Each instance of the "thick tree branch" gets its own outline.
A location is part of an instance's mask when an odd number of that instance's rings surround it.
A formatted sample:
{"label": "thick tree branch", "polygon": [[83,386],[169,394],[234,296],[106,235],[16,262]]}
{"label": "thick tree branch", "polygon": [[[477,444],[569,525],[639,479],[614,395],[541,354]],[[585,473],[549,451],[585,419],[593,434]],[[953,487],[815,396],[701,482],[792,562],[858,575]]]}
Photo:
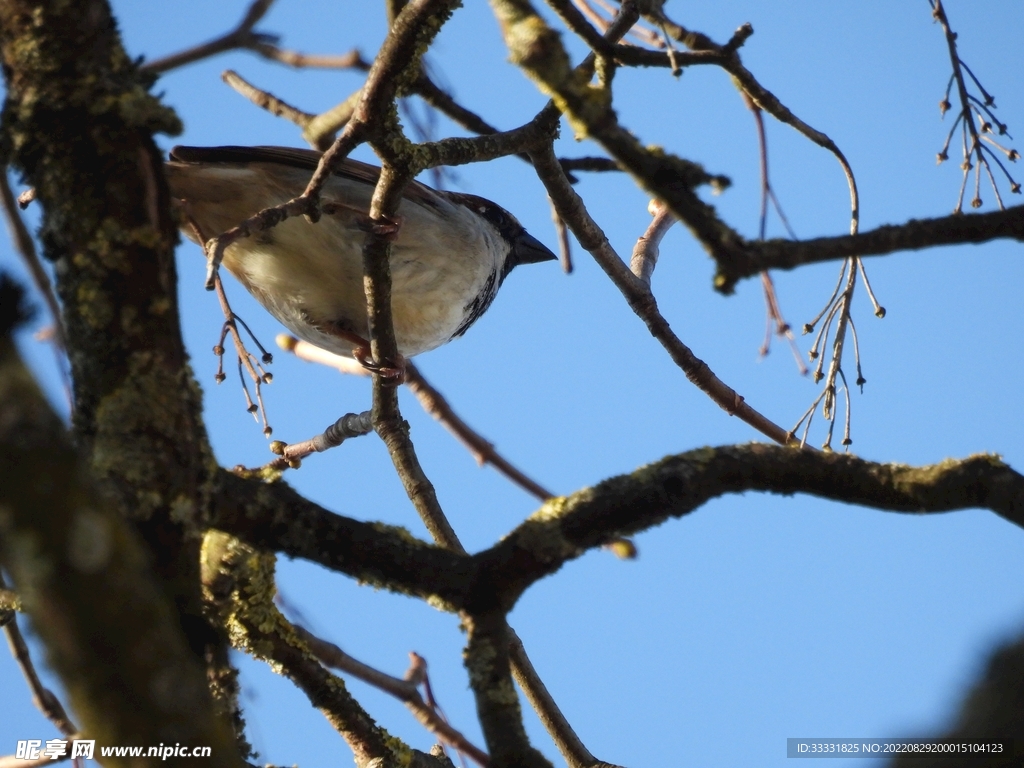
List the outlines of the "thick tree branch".
{"label": "thick tree branch", "polygon": [[478,589],[468,600],[466,610],[481,612],[491,607],[490,600],[496,599],[508,609],[531,583],[558,570],[564,563],[616,536],[629,536],[691,512],[715,497],[754,490],[782,494],[806,493],[827,499],[888,511],[923,514],[971,508],[985,508],[1024,528],[1024,477],[994,456],[982,455],[920,467],[869,462],[847,454],[808,451],[762,444],[703,448],[674,456],[548,503],[493,548],[474,557],[490,575],[478,577],[475,583],[499,585],[493,593]]}
{"label": "thick tree branch", "polygon": [[530,745],[523,723],[519,699],[512,683],[509,653],[510,630],[500,610],[462,617],[468,633],[465,660],[471,686],[475,695],[478,716],[488,745],[492,768],[551,768],[551,763]]}
{"label": "thick tree branch", "polygon": [[558,570],[567,561],[614,538],[632,535],[693,511],[710,500],[726,494],[759,491],[789,495],[803,493],[880,510],[926,514],[973,508],[986,508],[1024,528],[1024,477],[994,456],[982,455],[919,467],[871,462],[847,454],[807,451],[762,443],[699,449],[677,455],[548,502],[498,544],[469,558],[414,540],[401,530],[349,520],[332,514],[299,497],[283,484],[261,485],[224,473],[216,499],[217,516],[210,523],[257,546],[309,559],[386,589],[447,601],[447,605],[477,615],[510,610],[521,594],[535,581]]}
{"label": "thick tree branch", "polygon": [[[78,721],[88,736],[104,746],[174,742],[212,746],[212,766],[241,766],[227,723],[215,716],[200,664],[189,650],[179,617],[147,564],[151,558],[134,530],[94,488],[65,430],[19,358],[11,337],[0,331],[0,563],[11,574],[34,627],[47,645],[49,662],[62,679]],[[57,709],[63,732],[74,729]],[[11,296],[0,289],[0,302],[11,302]]]}
{"label": "thick tree branch", "polygon": [[259,553],[225,533],[209,532],[205,538],[202,555],[202,579],[209,604],[215,607],[221,624],[227,627],[235,648],[272,665],[307,695],[311,704],[322,713],[353,750],[357,767],[398,768],[400,761],[388,742],[389,737],[350,694],[342,680],[333,675],[322,666],[274,604],[276,589],[274,582],[275,560],[273,554]]}
{"label": "thick tree branch", "polygon": [[[2,151],[35,188],[42,211],[41,239],[44,257],[58,263],[56,286],[64,307],[69,358],[75,385],[74,431],[91,479],[103,496],[105,507],[133,522],[149,549],[146,556],[178,612],[174,625],[184,629],[195,662],[215,654],[221,640],[203,616],[198,576],[198,542],[192,532],[214,464],[200,415],[200,395],[189,370],[179,328],[174,253],[177,232],[153,134],[179,132],[178,118],[147,92],[152,76],[140,73],[122,47],[109,7],[103,0],[75,3],[8,0],[0,4],[0,49],[7,89],[3,115]],[[127,654],[104,657],[95,675],[117,674],[103,666],[126,664]],[[227,744],[214,750],[225,763],[237,761],[237,753]],[[159,743],[164,737],[124,738],[114,743]],[[108,631],[134,637],[130,631],[112,623]],[[200,706],[189,717],[207,718]],[[213,728],[214,719],[194,728]]]}
{"label": "thick tree branch", "polygon": [[402,528],[362,522],[336,515],[307,500],[284,483],[267,484],[238,477],[222,469],[212,490],[210,526],[229,533],[256,547],[306,559],[374,586],[417,596],[441,606],[458,607],[473,569],[469,556],[421,542]]}

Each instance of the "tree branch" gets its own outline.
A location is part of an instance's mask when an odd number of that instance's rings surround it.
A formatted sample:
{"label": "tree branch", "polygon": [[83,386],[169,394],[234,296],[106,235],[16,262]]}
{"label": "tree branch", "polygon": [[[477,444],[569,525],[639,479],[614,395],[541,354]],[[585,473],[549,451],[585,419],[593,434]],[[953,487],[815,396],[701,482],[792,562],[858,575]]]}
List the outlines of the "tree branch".
{"label": "tree branch", "polygon": [[534,166],[560,216],[570,227],[582,246],[588,250],[626,299],[631,308],[647,326],[651,333],[663,346],[688,379],[731,415],[735,415],[781,445],[791,441],[791,435],[746,403],[738,393],[719,379],[703,360],[699,359],[675,334],[657,308],[657,303],[647,284],[633,274],[611,246],[603,232],[587,211],[582,201],[569,184],[554,158],[553,149],[549,146],[542,151],[533,153]]}
{"label": "tree branch", "polygon": [[334,514],[307,500],[284,483],[269,484],[240,477],[221,469],[211,491],[211,527],[230,533],[255,547],[309,560],[377,587],[416,596],[452,610],[460,605],[473,568],[469,556],[420,541],[402,528],[362,522]]}
{"label": "tree branch", "polygon": [[[215,715],[200,664],[188,647],[179,616],[147,564],[151,559],[136,532],[95,489],[59,418],[53,413],[17,353],[11,336],[0,331],[0,563],[12,576],[34,626],[46,644],[49,661],[67,688],[71,705],[86,733],[102,745],[155,744],[166,741],[212,746],[212,766],[242,765],[225,721]],[[64,733],[74,729],[58,705],[49,712]],[[0,289],[1,302],[11,302],[11,296]]]}
{"label": "tree branch", "polygon": [[858,234],[797,241],[777,239],[760,242],[743,240],[727,254],[714,254],[718,268],[715,278],[715,289],[729,294],[739,280],[754,276],[767,269],[792,269],[798,266],[858,256],[884,255],[903,250],[916,250],[944,245],[977,244],[1000,238],[1009,238],[1024,242],[1024,204],[1002,210],[978,214],[954,214],[942,217],[909,221],[899,225],[886,225]]}
{"label": "tree branch", "polygon": [[[455,411],[444,395],[430,383],[410,360],[406,365],[405,383],[427,413],[438,421],[465,446],[479,465],[491,464],[495,469],[524,490],[542,501],[555,495],[524,474],[499,453],[493,444],[467,424]],[[277,338],[278,345],[300,359],[329,366],[346,375],[368,376],[369,372],[352,358],[336,355],[313,345],[282,333]],[[287,447],[285,457],[289,456],[296,452],[294,444]]]}
{"label": "tree branch", "polygon": [[759,491],[788,495],[799,493],[887,511],[922,514],[973,508],[989,509],[1015,525],[1024,527],[1024,477],[993,455],[981,455],[919,467],[870,462],[847,454],[807,451],[759,443],[699,449],[676,455],[546,504],[490,550],[477,554],[474,559],[489,575],[478,577],[475,583],[501,585],[493,592],[478,590],[467,599],[466,610],[480,612],[493,607],[492,599],[509,609],[531,583],[558,570],[566,562],[616,536],[629,536],[692,512],[710,500],[726,494]]}
{"label": "tree branch", "polygon": [[502,612],[489,611],[481,614],[463,615],[463,622],[468,634],[465,662],[477,704],[477,712],[490,754],[492,768],[551,768],[551,764],[530,743],[523,724],[521,708],[512,682],[509,652],[510,631]]}
{"label": "tree branch", "polygon": [[[37,674],[31,655],[17,622],[17,616],[12,610],[9,619],[0,622],[7,637],[12,656],[22,671],[33,697],[33,702],[43,715],[65,736],[70,736],[79,731],[71,720],[60,701],[52,691],[45,687]],[[0,591],[6,586],[1,572],[0,574]]]}
{"label": "tree branch", "polygon": [[[156,576],[121,574],[116,585],[90,587],[105,599],[86,624],[97,636],[80,638],[75,650],[103,647],[103,631],[125,636],[121,642],[139,642],[160,626],[184,629],[191,663],[199,665],[220,646],[220,637],[203,615],[198,570],[198,542],[192,532],[215,464],[201,419],[201,398],[187,364],[178,316],[174,248],[178,235],[153,133],[179,133],[179,119],[147,91],[153,75],[141,73],[123,48],[105,0],[88,0],[70,5],[58,1],[8,0],[0,4],[0,53],[6,85],[2,145],[12,165],[22,171],[41,205],[43,257],[58,263],[56,286],[64,308],[66,338],[75,387],[74,432],[89,479],[102,494],[98,508],[109,510],[113,520],[132,520],[131,547],[116,559],[132,570],[149,561]],[[235,765],[239,759],[221,719],[214,716],[200,675],[196,679],[170,648],[165,659],[126,648],[123,653],[105,654],[87,674],[91,684],[107,683],[103,697],[130,699],[135,690],[159,691],[162,684],[197,702],[174,711],[188,742],[214,745],[214,760]],[[107,613],[133,604],[130,594],[118,599],[118,589],[152,587],[151,577],[157,579],[177,612],[167,619],[155,608],[137,611],[102,630],[93,626]],[[138,734],[123,733],[113,743],[157,743],[168,738],[156,714],[143,726],[141,706],[126,716]],[[103,680],[139,655],[164,669],[135,670],[149,675],[137,689]],[[38,503],[32,508],[41,525],[69,524],[56,504]],[[64,597],[86,586],[70,574],[62,586]],[[79,477],[67,464],[47,477]],[[65,541],[74,527],[62,530],[53,541]],[[198,680],[198,692],[185,688]]]}
{"label": "tree branch", "polygon": [[412,664],[404,679],[392,676],[363,663],[346,653],[338,646],[315,636],[297,624],[293,629],[314,655],[325,665],[345,672],[393,696],[403,702],[422,725],[444,743],[467,755],[477,764],[486,768],[489,764],[489,756],[473,744],[443,718],[439,711],[422,699],[418,687],[426,677],[426,661],[411,652]]}
{"label": "tree branch", "polygon": [[389,743],[389,734],[379,727],[348,691],[343,681],[324,669],[274,604],[274,555],[257,552],[227,534],[210,531],[205,538],[202,556],[203,566],[202,579],[209,603],[216,607],[221,624],[228,628],[232,643],[236,648],[273,666],[305,693],[314,707],[320,711],[351,747],[357,767],[397,768],[400,763]]}
{"label": "tree branch", "polygon": [[470,557],[413,540],[404,531],[338,517],[307,501],[282,484],[263,486],[223,473],[212,524],[255,545],[311,560],[378,586],[428,599],[443,599],[448,606],[479,616],[498,610],[508,612],[529,585],[557,570],[566,562],[617,537],[629,536],[695,510],[710,500],[726,494],[759,491],[788,495],[801,493],[887,511],[924,514],[971,508],[987,508],[1014,524],[1024,528],[1024,477],[994,456],[982,455],[918,467],[871,462],[846,454],[818,452],[755,443],[689,451],[550,501],[493,547]]}

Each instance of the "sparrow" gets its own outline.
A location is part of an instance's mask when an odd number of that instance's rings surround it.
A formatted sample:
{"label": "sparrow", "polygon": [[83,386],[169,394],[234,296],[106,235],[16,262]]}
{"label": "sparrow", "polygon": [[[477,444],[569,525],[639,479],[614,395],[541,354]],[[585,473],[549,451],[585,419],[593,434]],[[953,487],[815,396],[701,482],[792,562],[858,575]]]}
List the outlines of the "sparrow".
{"label": "sparrow", "polygon": [[[414,180],[406,186],[398,211],[390,258],[393,324],[399,352],[404,359],[436,348],[461,335],[486,311],[509,272],[518,265],[554,260],[557,256],[527,232],[513,215],[493,202],[474,195],[436,190]],[[345,159],[322,189],[324,215],[314,224],[301,217],[290,218],[270,229],[232,243],[224,252],[223,266],[282,324],[298,337],[333,353],[354,357],[369,368],[369,333],[363,282],[362,248],[369,224],[368,210],[381,169],[352,159]],[[283,203],[301,194],[318,164],[320,152],[288,147],[176,147],[172,149],[165,170],[171,193],[182,207],[182,230],[194,243],[220,235],[259,211]]]}

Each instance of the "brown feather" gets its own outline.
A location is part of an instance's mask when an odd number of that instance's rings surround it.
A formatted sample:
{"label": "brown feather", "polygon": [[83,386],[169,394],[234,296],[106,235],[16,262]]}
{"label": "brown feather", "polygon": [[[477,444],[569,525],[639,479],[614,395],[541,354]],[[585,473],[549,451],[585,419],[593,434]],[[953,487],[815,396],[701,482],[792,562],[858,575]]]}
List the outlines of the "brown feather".
{"label": "brown feather", "polygon": [[[224,163],[244,165],[254,163],[273,163],[308,170],[312,173],[319,165],[323,153],[310,149],[270,146],[257,146],[253,147],[233,146],[207,147],[175,146],[170,151],[170,160],[185,163]],[[333,171],[333,175],[376,186],[380,175],[380,167],[345,157]],[[438,196],[446,195],[416,181],[411,181],[405,189],[403,196],[415,202],[436,208]]]}

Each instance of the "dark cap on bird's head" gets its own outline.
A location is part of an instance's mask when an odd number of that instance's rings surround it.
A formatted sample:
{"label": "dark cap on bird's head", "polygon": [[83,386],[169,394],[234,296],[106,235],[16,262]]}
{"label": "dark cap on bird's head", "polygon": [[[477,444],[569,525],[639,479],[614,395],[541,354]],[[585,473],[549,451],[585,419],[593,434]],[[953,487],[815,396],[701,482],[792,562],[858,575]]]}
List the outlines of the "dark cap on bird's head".
{"label": "dark cap on bird's head", "polygon": [[475,195],[463,193],[445,192],[448,198],[469,208],[493,225],[511,246],[511,250],[506,262],[505,274],[516,265],[538,263],[557,259],[557,256],[533,236],[529,234],[517,219],[505,209],[493,202]]}

